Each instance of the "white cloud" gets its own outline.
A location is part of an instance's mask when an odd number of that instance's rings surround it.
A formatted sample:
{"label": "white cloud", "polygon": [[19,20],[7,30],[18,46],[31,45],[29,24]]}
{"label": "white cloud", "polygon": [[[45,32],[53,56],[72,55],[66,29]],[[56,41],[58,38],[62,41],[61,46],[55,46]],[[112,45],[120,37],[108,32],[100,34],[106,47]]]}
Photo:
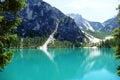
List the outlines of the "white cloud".
{"label": "white cloud", "polygon": [[63,6],[67,8],[77,9],[82,10],[80,9],[93,8],[109,8],[113,7],[113,4],[108,2],[104,2],[100,1],[100,2],[93,0],[75,0],[71,2]]}
{"label": "white cloud", "polygon": [[80,14],[85,18],[92,21],[98,21],[102,22],[108,19],[114,17],[112,16],[116,16],[118,12],[115,8],[117,8],[117,7],[120,2],[119,2],[120,0],[62,0],[64,1],[58,0],[43,0],[49,3],[53,6],[57,7],[59,9],[64,13],[66,14],[71,13],[76,13]]}

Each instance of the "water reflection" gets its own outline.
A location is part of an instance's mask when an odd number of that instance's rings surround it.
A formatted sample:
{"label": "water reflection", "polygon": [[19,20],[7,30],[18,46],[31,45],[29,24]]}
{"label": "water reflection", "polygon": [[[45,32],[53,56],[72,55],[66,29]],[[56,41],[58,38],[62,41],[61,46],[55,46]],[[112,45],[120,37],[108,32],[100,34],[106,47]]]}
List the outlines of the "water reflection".
{"label": "water reflection", "polygon": [[22,59],[23,57],[23,49],[20,49],[20,55]]}
{"label": "water reflection", "polygon": [[[105,71],[106,69],[107,74],[106,77],[108,75],[107,72],[108,73],[115,75],[116,71],[117,70],[115,70],[118,63],[116,62],[115,64],[115,58],[114,60],[113,55],[114,51],[111,49],[102,48],[104,49],[95,48],[97,49],[91,48],[86,48],[88,49],[84,48],[85,49],[81,48],[83,49],[76,48],[72,48],[74,49],[50,49],[50,51],[54,51],[55,59],[56,63],[58,64],[59,70],[64,77],[64,79],[72,78],[73,76],[77,74],[78,75],[79,75],[78,79],[83,80],[81,79],[85,77],[83,76],[87,76],[85,75],[93,71],[98,71],[98,75],[101,73],[101,75],[103,75],[102,72],[99,72],[100,71],[104,69]],[[64,73],[66,71],[67,71],[69,75],[64,75]],[[65,62],[60,62],[63,61]],[[86,78],[85,80],[87,80]]]}
{"label": "water reflection", "polygon": [[47,49],[43,50],[42,50],[49,59],[54,62],[54,57],[52,53],[51,55],[51,53],[47,51]]}
{"label": "water reflection", "polygon": [[97,47],[96,49],[92,48],[92,50],[90,54],[89,53],[89,58],[92,58],[100,56],[100,54],[101,54],[99,49]]}
{"label": "water reflection", "polygon": [[[8,66],[3,73],[0,73],[0,80],[9,80],[7,79],[16,80],[120,80],[120,79],[116,74],[116,70],[115,70],[118,64],[118,63],[113,57],[114,50],[110,49],[102,48],[104,49],[82,48],[63,48],[60,48],[56,49],[48,49],[48,53],[54,57],[51,60],[48,58],[44,52],[37,49],[24,49],[22,50],[23,58],[21,58],[20,53],[20,49],[16,50],[15,55],[12,62]],[[54,60],[54,64],[52,60]],[[5,75],[8,74],[10,75]],[[21,74],[20,76],[18,75]]]}

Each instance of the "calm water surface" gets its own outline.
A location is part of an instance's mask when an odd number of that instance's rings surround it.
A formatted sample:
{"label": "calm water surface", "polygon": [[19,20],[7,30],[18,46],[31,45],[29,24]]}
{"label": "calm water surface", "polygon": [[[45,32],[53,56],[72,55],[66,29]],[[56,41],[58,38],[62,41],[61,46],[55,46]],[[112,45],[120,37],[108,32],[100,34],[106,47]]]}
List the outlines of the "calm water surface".
{"label": "calm water surface", "polygon": [[12,60],[12,61],[6,68],[3,72],[0,72],[0,80],[120,80],[120,76],[119,78],[116,74],[116,68],[118,65],[118,61],[115,60],[113,56],[114,52],[113,49],[102,48],[102,49],[84,48],[76,48],[72,49],[68,48],[58,48],[56,49],[49,49],[46,55],[43,51],[42,51],[38,49],[16,49],[15,52],[14,57]]}

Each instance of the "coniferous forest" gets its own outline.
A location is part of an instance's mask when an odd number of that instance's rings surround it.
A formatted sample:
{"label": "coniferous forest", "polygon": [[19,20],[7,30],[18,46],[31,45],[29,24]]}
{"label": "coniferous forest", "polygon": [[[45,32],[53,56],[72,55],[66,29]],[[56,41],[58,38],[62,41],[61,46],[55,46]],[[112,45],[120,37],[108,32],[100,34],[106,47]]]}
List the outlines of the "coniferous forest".
{"label": "coniferous forest", "polygon": [[[81,15],[75,14],[65,14],[57,8],[42,0],[0,0],[0,80],[3,79],[10,79],[10,77],[14,80],[18,79],[18,80],[22,79],[39,80],[76,80],[97,80],[95,79],[102,80],[120,80],[120,61],[119,63],[120,57],[120,5],[115,5],[119,7],[116,10],[118,11],[117,16],[107,20],[103,23],[91,21],[83,18]],[[6,77],[6,73],[11,75],[7,75],[7,78]],[[108,39],[105,37],[111,37]],[[21,74],[21,77],[18,75]]]}

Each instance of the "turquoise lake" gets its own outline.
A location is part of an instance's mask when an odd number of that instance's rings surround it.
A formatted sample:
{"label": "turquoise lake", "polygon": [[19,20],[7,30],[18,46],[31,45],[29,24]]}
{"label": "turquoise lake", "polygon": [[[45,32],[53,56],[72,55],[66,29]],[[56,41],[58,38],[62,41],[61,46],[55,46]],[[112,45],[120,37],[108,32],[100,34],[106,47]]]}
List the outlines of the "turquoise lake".
{"label": "turquoise lake", "polygon": [[16,49],[14,55],[14,57],[11,62],[5,69],[3,72],[0,72],[0,80],[120,80],[120,76],[119,78],[116,73],[116,69],[118,65],[118,61],[114,59],[114,50],[112,49],[104,48],[98,49],[100,48],[57,48],[55,49],[48,49],[47,55],[45,52],[44,52],[38,49]]}

